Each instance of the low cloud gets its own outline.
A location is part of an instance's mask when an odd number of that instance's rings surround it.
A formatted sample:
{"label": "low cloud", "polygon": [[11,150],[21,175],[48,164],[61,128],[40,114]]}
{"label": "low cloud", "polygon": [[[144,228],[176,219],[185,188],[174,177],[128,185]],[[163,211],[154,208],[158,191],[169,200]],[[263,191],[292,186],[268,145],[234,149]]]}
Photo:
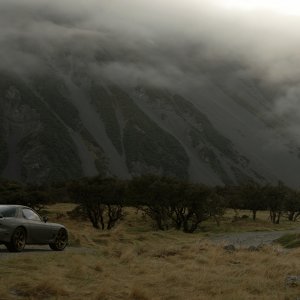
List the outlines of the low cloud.
{"label": "low cloud", "polygon": [[72,68],[83,66],[87,68],[86,72],[125,86],[144,84],[157,87],[188,89],[192,86],[204,83],[220,73],[233,78],[252,77],[265,85],[276,87],[276,99],[274,99],[274,112],[283,117],[293,117],[299,106],[300,57],[298,53],[300,46],[300,16],[292,16],[264,10],[258,11],[230,10],[224,7],[225,0],[150,1],[142,0],[63,0],[59,1],[39,0],[2,0],[0,4],[0,68],[26,74],[45,71],[52,64],[68,66],[65,72],[72,72]]}

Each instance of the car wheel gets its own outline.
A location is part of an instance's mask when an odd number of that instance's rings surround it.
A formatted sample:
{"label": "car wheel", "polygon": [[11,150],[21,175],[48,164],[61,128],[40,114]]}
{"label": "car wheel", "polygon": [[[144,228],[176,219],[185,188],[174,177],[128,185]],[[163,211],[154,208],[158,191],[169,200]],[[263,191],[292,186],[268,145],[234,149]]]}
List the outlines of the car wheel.
{"label": "car wheel", "polygon": [[20,227],[17,227],[12,235],[11,240],[8,244],[7,242],[6,245],[7,249],[11,252],[20,252],[24,249],[26,242],[26,232],[24,228]]}
{"label": "car wheel", "polygon": [[66,230],[67,229],[61,228],[58,233],[54,242],[49,244],[50,248],[55,251],[60,251],[64,250],[68,243],[68,234]]}

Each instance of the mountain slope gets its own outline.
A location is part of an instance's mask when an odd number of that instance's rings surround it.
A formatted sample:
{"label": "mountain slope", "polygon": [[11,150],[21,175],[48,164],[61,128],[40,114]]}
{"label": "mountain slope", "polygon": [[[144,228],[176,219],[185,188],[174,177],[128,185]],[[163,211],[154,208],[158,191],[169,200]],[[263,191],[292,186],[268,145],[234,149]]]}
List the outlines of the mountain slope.
{"label": "mountain slope", "polygon": [[[100,76],[96,77],[92,75],[73,58],[73,64],[67,64],[69,59],[49,61],[45,58],[45,66],[42,72],[23,77],[12,72],[2,71],[0,76],[0,171],[2,176],[27,182],[42,182],[97,175],[115,175],[124,178],[145,173],[153,173],[191,179],[213,184],[231,184],[252,178],[264,182],[274,182],[280,179],[291,185],[297,185],[296,174],[300,171],[299,156],[299,146],[285,133],[286,122],[270,114],[272,95],[268,89],[255,82],[253,78],[239,78],[223,70],[210,70],[210,79],[204,84],[195,85],[189,90],[154,87],[142,84],[124,86]],[[100,63],[106,57],[102,55],[98,58]]]}

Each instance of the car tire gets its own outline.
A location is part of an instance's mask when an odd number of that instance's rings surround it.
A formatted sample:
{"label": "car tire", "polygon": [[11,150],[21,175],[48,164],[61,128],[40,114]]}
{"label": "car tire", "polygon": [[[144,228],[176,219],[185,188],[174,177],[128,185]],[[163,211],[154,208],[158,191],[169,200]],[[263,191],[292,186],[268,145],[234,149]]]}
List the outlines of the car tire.
{"label": "car tire", "polygon": [[5,244],[9,252],[21,252],[24,248],[26,244],[26,232],[24,228],[23,227],[19,227],[17,228],[16,228],[12,235],[11,240],[10,242]]}
{"label": "car tire", "polygon": [[68,244],[68,234],[66,229],[62,228],[58,231],[58,232],[56,237],[54,243],[50,243],[49,245],[52,250],[57,251],[63,251]]}

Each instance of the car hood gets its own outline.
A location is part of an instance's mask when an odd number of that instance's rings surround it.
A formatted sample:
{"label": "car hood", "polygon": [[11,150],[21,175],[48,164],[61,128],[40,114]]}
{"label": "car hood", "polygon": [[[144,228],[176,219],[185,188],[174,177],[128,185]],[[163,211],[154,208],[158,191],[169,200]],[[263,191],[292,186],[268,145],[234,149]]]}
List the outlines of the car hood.
{"label": "car hood", "polygon": [[57,223],[54,223],[48,222],[46,224],[50,225],[49,226],[57,227],[58,228],[62,228],[60,227],[65,228],[65,226],[61,224]]}

